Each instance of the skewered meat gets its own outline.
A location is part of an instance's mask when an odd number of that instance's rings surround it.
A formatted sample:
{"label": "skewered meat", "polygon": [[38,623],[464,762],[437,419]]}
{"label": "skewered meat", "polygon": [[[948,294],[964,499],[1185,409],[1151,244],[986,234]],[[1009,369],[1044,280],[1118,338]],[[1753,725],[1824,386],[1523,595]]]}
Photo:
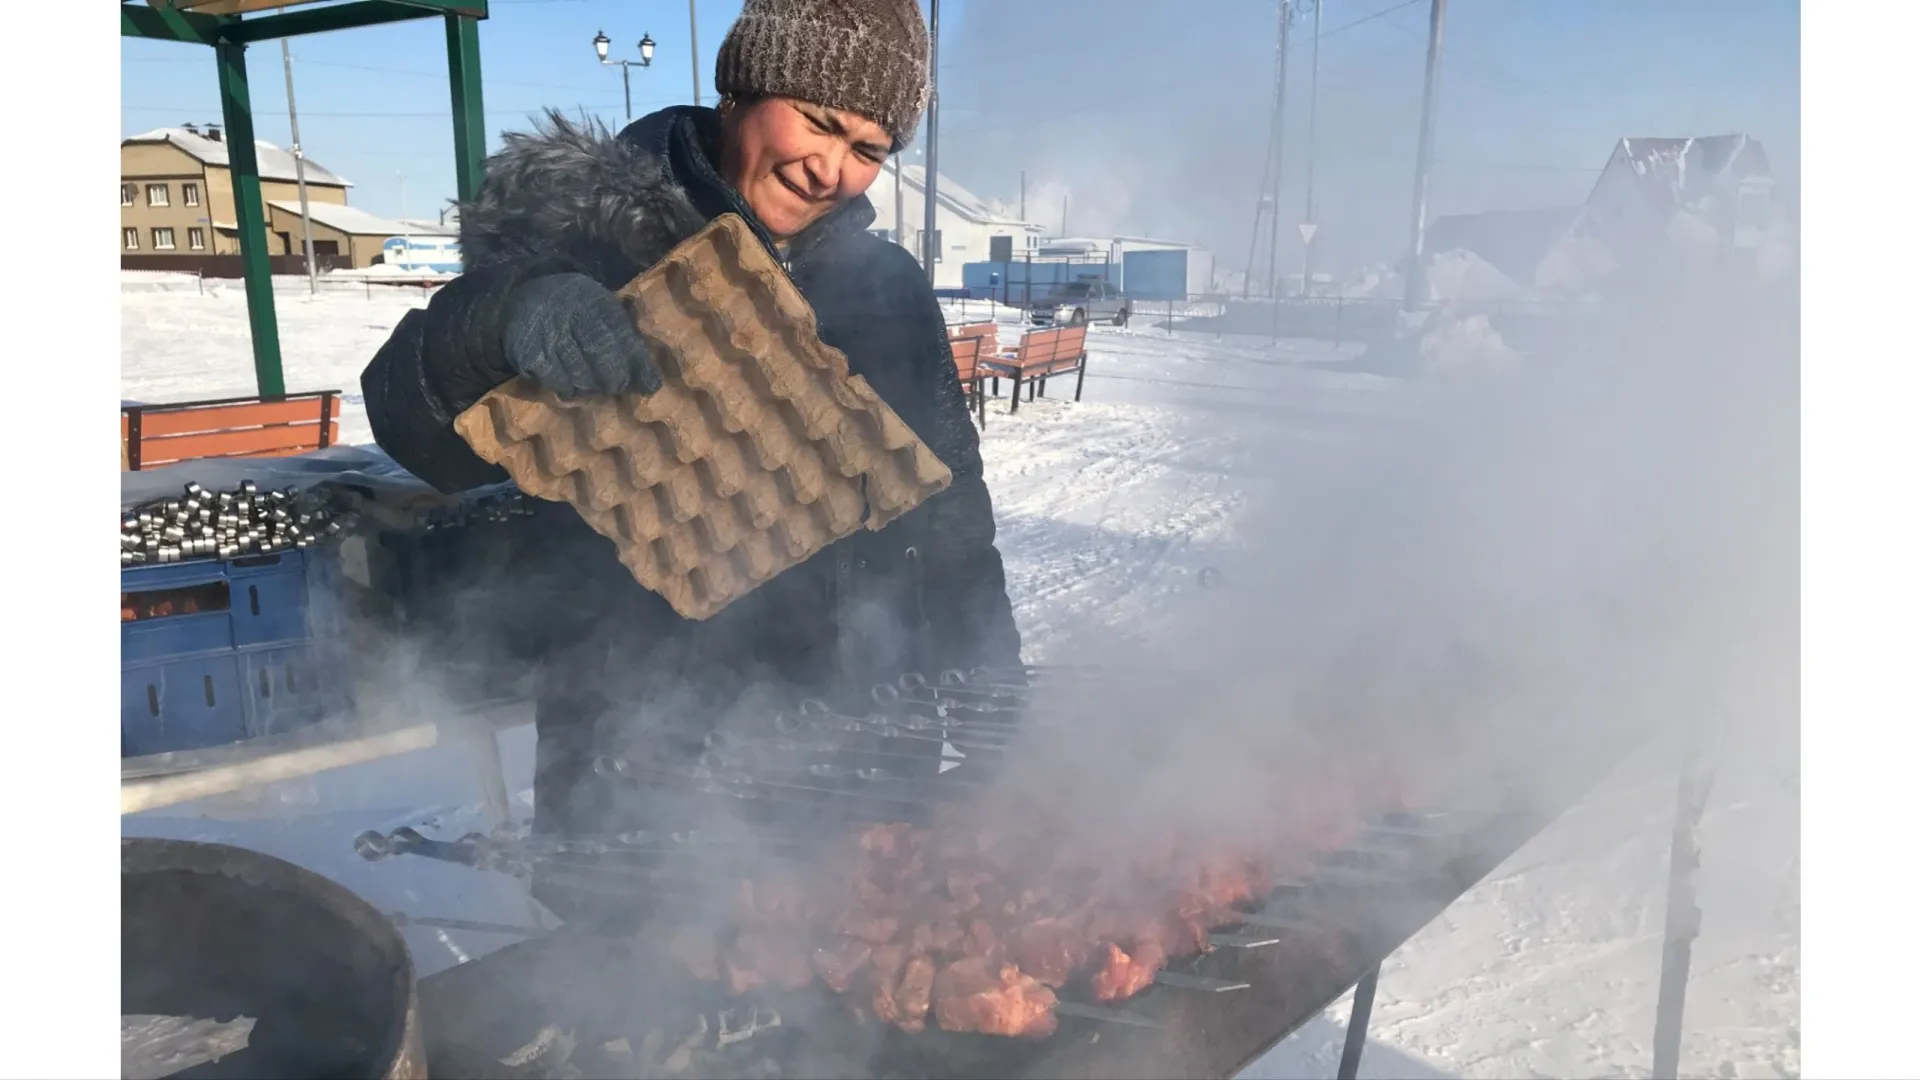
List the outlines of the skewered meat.
{"label": "skewered meat", "polygon": [[1166,952],[1157,940],[1148,936],[1136,944],[1132,953],[1125,952],[1117,945],[1109,942],[1105,947],[1105,960],[1089,982],[1095,1000],[1104,1003],[1111,1003],[1129,998],[1151,984],[1168,959]]}
{"label": "skewered meat", "polygon": [[1275,878],[1344,843],[1357,827],[1359,804],[1348,794],[1300,782],[1277,788],[1266,808],[1280,835],[1251,849],[1223,846],[1219,832],[1169,830],[1114,834],[1109,843],[1062,846],[1048,810],[1006,802],[969,808],[973,816],[928,827],[901,823],[865,826],[806,873],[740,881],[733,906],[734,935],[725,948],[702,949],[676,938],[671,952],[697,976],[721,981],[735,991],[802,986],[817,978],[834,992],[857,996],[853,1009],[910,1032],[923,1031],[930,1017],[945,1030],[1037,1038],[1055,1030],[1054,991],[1085,979],[1086,992],[1102,1004],[1123,1001],[1149,986],[1172,959],[1210,951],[1209,930],[1240,921],[1242,908],[1266,894]]}
{"label": "skewered meat", "polygon": [[894,996],[899,1017],[898,1026],[911,1033],[924,1030],[926,1015],[931,1003],[936,967],[933,961],[925,955],[915,955],[907,962]]}
{"label": "skewered meat", "polygon": [[1056,999],[1051,989],[1012,965],[993,965],[983,958],[969,957],[950,964],[940,972],[932,988],[936,1020],[943,1030],[1015,1037],[1040,1038],[1052,1034],[1058,1023],[1053,1011]]}
{"label": "skewered meat", "polygon": [[1065,919],[1047,918],[1029,924],[1018,930],[1013,950],[1015,964],[1042,983],[1056,988],[1064,985],[1092,954],[1093,946],[1084,929]]}
{"label": "skewered meat", "polygon": [[837,993],[846,993],[851,987],[854,979],[867,964],[872,956],[872,947],[863,941],[854,940],[815,949],[812,955],[812,966],[824,984]]}

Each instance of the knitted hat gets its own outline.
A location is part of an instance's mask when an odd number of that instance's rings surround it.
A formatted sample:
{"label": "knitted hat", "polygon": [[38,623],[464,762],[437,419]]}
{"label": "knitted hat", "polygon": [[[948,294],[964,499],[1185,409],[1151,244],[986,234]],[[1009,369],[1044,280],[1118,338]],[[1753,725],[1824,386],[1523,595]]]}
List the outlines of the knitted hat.
{"label": "knitted hat", "polygon": [[859,114],[877,122],[890,134],[895,152],[911,141],[928,99],[928,38],[917,0],[748,0],[720,47],[716,63],[716,86],[721,96],[748,99],[769,96],[788,97]]}

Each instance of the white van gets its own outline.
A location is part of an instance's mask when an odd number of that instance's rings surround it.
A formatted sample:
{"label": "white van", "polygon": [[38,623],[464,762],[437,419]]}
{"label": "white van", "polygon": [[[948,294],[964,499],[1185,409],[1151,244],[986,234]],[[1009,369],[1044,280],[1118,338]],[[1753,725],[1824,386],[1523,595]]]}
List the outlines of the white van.
{"label": "white van", "polygon": [[457,238],[448,236],[392,236],[382,244],[382,260],[384,264],[397,270],[425,274],[459,274],[462,268]]}

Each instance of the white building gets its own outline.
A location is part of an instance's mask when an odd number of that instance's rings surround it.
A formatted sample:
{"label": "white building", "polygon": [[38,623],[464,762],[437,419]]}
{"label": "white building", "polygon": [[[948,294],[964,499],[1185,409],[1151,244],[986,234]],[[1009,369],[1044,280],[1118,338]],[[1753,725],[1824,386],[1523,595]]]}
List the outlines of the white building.
{"label": "white building", "polygon": [[[962,286],[962,264],[989,260],[991,238],[998,236],[1011,236],[1014,255],[1022,258],[1041,235],[1040,227],[994,207],[943,175],[937,177],[935,215],[938,256],[932,283],[939,288]],[[867,194],[878,213],[872,231],[886,239],[902,243],[918,256],[922,251],[925,205],[924,166],[908,164],[901,168],[898,157],[889,159]]]}

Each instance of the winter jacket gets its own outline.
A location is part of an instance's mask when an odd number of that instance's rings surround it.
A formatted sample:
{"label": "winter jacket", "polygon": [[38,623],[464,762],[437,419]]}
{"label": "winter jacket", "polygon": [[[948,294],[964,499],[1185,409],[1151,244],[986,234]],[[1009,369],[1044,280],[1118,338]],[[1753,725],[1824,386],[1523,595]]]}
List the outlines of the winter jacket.
{"label": "winter jacket", "polygon": [[[400,323],[362,376],[362,388],[375,439],[397,462],[441,490],[456,491],[505,479],[460,440],[435,375],[500,347],[506,298],[518,285],[541,275],[576,270],[616,290],[722,212],[739,214],[767,242],[817,315],[820,334],[952,471],[952,485],[880,531],[857,533],[763,585],[705,622],[686,621],[632,579],[605,541],[564,504],[543,504],[492,609],[521,651],[540,655],[549,689],[542,694],[541,747],[585,715],[608,711],[645,716],[641,726],[710,724],[743,703],[854,694],[904,671],[1019,663],[1020,640],[1012,616],[980,454],[934,294],[920,265],[906,250],[867,232],[876,214],[864,196],[837,207],[778,252],[756,217],[716,170],[719,118],[715,110],[681,105],[644,117],[616,136],[551,115],[537,133],[508,135],[475,197],[460,208],[460,240],[465,272]],[[572,775],[591,751],[576,732],[571,764],[549,770]]]}

